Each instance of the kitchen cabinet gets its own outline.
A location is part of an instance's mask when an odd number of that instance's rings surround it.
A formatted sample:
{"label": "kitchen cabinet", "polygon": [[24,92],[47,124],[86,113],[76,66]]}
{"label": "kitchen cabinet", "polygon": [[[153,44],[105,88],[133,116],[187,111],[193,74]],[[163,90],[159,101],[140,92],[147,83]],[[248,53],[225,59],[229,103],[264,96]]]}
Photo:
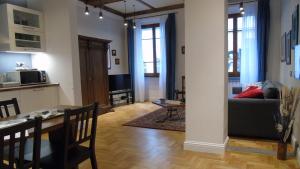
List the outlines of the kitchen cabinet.
{"label": "kitchen cabinet", "polygon": [[52,108],[58,105],[58,86],[50,86],[46,87],[40,87],[28,89],[23,89],[10,91],[0,92],[0,99],[2,100],[6,100],[14,98],[17,98],[21,113],[26,112],[30,112],[39,110]]}
{"label": "kitchen cabinet", "polygon": [[58,91],[57,87],[48,87],[44,88],[40,88],[21,90],[20,93],[20,98],[21,102],[20,107],[21,111],[25,112],[29,112],[37,110],[46,109],[52,108],[58,105]]}
{"label": "kitchen cabinet", "polygon": [[43,16],[41,12],[9,4],[4,4],[0,6],[0,50],[5,51],[37,52],[41,52],[45,50],[45,43],[43,21]]}

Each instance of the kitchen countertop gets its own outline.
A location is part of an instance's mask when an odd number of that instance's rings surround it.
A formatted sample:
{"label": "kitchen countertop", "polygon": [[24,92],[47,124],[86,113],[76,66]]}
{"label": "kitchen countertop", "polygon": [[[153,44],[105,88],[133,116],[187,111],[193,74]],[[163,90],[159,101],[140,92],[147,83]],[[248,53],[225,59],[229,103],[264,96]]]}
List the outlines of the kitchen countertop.
{"label": "kitchen countertop", "polygon": [[21,86],[9,87],[5,87],[1,88],[0,86],[0,92],[9,91],[19,90],[28,89],[40,88],[47,87],[55,86],[59,86],[59,84],[52,84],[49,83],[45,84],[41,84],[27,85]]}

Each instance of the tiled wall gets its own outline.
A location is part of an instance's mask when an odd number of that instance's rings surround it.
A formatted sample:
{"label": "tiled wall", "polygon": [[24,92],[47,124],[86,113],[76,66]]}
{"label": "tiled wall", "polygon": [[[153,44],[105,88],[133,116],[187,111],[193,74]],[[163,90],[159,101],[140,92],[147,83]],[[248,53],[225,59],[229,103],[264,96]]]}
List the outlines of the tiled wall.
{"label": "tiled wall", "polygon": [[12,53],[0,52],[0,73],[2,72],[6,72],[15,71],[16,63],[17,62],[23,62],[28,68],[32,68],[32,63],[31,56],[30,54],[26,54]]}

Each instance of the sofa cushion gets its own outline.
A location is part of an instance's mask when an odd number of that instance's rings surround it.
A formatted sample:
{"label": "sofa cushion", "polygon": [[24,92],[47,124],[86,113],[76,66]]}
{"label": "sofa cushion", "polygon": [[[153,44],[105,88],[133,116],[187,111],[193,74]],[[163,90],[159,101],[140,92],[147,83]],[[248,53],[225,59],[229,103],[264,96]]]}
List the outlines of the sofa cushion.
{"label": "sofa cushion", "polygon": [[278,84],[275,82],[270,81],[266,81],[264,86],[263,87],[264,98],[267,99],[278,99],[279,97],[279,90],[280,86],[279,82]]}
{"label": "sofa cushion", "polygon": [[267,99],[278,99],[279,97],[279,90],[277,88],[271,87],[273,88],[264,88],[263,90],[264,98]]}
{"label": "sofa cushion", "polygon": [[246,90],[234,97],[235,98],[263,98],[263,93],[262,89],[257,86],[249,86]]}

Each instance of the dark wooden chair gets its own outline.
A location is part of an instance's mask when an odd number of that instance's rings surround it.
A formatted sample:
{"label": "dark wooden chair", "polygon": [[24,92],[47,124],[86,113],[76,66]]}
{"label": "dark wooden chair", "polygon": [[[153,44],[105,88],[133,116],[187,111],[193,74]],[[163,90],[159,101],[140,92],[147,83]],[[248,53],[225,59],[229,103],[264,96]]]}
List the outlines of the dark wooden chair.
{"label": "dark wooden chair", "polygon": [[[9,111],[11,106],[15,107],[14,108],[15,114],[16,115],[20,114],[20,110],[18,104],[18,102],[16,98],[12,98],[14,99],[8,100],[0,101],[0,118],[8,117],[12,115],[11,111],[10,113]],[[3,112],[4,109],[4,114]]]}
{"label": "dark wooden chair", "polygon": [[[33,119],[26,122],[22,123],[6,128],[0,129],[0,169],[12,169],[16,168],[21,169],[26,169],[30,168],[35,169],[39,169],[40,153],[41,137],[41,133],[42,117],[37,118]],[[27,140],[26,131],[32,132],[33,136],[32,140],[33,145],[31,150],[26,149]],[[29,161],[25,159],[30,159]]]}
{"label": "dark wooden chair", "polygon": [[[95,143],[97,124],[98,109],[98,105],[96,102],[95,104],[72,110],[65,110],[64,121],[64,140],[60,149],[59,146],[52,150],[53,152],[49,153],[49,155],[41,158],[40,167],[44,169],[71,169],[76,168],[82,162],[88,159],[92,160],[91,161],[92,169],[97,169],[97,163],[95,153]],[[85,143],[89,143],[88,146],[81,145]],[[92,119],[91,124],[90,121],[91,117]]]}

